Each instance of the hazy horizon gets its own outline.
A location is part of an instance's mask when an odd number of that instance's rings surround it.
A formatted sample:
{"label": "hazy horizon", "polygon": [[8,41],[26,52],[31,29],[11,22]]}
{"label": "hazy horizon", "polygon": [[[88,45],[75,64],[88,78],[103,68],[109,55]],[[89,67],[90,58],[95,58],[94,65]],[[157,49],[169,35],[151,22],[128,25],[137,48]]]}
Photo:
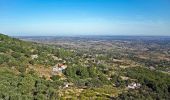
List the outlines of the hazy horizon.
{"label": "hazy horizon", "polygon": [[124,36],[170,36],[170,1],[168,0],[41,0],[43,1],[37,0],[0,0],[0,32],[12,36],[67,36],[90,35],[108,35],[115,36],[119,35]]}
{"label": "hazy horizon", "polygon": [[[31,35],[22,35],[24,34],[20,35],[19,34],[15,35],[10,35],[8,36],[17,37],[96,37],[94,36],[101,37],[101,36],[108,37],[108,36],[115,37],[113,36],[118,37],[116,36],[121,37],[127,37],[125,36],[130,37],[168,37],[169,39],[170,35],[134,35],[128,34],[130,35],[122,34],[124,35],[110,34],[94,34],[96,35],[88,34],[82,35],[78,34],[80,35],[76,34],[72,35],[74,34],[66,35],[59,34],[61,35],[57,34],[50,35],[46,34],[42,34],[38,35],[37,34]],[[4,34],[7,35],[9,34]]]}

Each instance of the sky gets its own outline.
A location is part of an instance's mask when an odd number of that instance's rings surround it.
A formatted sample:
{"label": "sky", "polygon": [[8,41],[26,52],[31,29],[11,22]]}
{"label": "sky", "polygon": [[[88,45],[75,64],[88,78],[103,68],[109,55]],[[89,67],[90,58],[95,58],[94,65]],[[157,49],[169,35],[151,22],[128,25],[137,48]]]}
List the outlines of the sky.
{"label": "sky", "polygon": [[170,0],[0,0],[0,33],[2,33],[13,36],[47,36],[70,35],[142,35],[149,36],[147,35],[162,36],[170,36]]}

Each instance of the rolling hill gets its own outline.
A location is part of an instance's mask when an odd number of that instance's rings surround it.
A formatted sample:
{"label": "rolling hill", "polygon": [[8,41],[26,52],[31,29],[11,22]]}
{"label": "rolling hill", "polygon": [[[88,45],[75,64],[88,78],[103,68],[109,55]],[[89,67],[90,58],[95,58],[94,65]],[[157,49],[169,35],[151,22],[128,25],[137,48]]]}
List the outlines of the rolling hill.
{"label": "rolling hill", "polygon": [[[122,67],[117,65],[126,63],[124,62],[118,62],[122,60],[114,60],[116,64],[111,65],[110,56],[106,57],[104,55],[95,57],[93,54],[85,54],[85,52],[61,48],[54,45],[45,44],[29,42],[24,41],[1,34],[0,35],[0,99],[5,100],[61,100],[69,99],[78,100],[92,100],[96,99],[107,100],[113,99],[118,100],[124,100],[125,98],[128,100],[134,100],[139,99],[143,100],[148,99],[170,99],[170,78],[169,74],[160,72],[159,70],[152,70],[148,68],[142,66],[128,67]],[[138,86],[133,85],[138,83]]]}

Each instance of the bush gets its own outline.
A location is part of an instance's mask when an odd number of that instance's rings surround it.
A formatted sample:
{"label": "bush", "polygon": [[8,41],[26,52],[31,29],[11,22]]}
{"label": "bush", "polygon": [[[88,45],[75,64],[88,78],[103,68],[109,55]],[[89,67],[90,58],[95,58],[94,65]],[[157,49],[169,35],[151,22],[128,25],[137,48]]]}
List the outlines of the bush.
{"label": "bush", "polygon": [[7,64],[9,60],[9,56],[8,56],[1,54],[0,55],[0,64],[2,64],[6,62]]}
{"label": "bush", "polygon": [[10,55],[17,59],[19,59],[21,56],[21,54],[17,52],[14,52]]}
{"label": "bush", "polygon": [[54,81],[61,79],[59,78],[61,77],[57,75],[53,75],[53,76],[49,78],[52,79]]}
{"label": "bush", "polygon": [[65,70],[64,74],[68,77],[70,77],[74,79],[81,78],[79,79],[84,79],[89,77],[89,73],[87,69],[87,67],[79,66],[72,66],[74,67],[69,67]]}
{"label": "bush", "polygon": [[4,53],[8,51],[5,47],[0,47],[0,52],[4,52]]}

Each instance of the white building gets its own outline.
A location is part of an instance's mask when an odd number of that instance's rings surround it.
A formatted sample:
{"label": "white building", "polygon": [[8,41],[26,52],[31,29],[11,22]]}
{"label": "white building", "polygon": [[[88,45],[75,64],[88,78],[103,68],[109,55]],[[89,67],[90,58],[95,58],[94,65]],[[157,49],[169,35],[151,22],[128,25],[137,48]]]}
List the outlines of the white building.
{"label": "white building", "polygon": [[67,68],[67,65],[59,64],[58,64],[53,67],[52,72],[54,74],[58,74],[63,72],[61,71]]}
{"label": "white building", "polygon": [[38,58],[38,57],[37,53],[36,55],[31,55],[31,58],[34,59]]}
{"label": "white building", "polygon": [[130,89],[134,89],[142,87],[141,86],[141,84],[140,83],[136,83],[134,82],[128,85],[129,90]]}

